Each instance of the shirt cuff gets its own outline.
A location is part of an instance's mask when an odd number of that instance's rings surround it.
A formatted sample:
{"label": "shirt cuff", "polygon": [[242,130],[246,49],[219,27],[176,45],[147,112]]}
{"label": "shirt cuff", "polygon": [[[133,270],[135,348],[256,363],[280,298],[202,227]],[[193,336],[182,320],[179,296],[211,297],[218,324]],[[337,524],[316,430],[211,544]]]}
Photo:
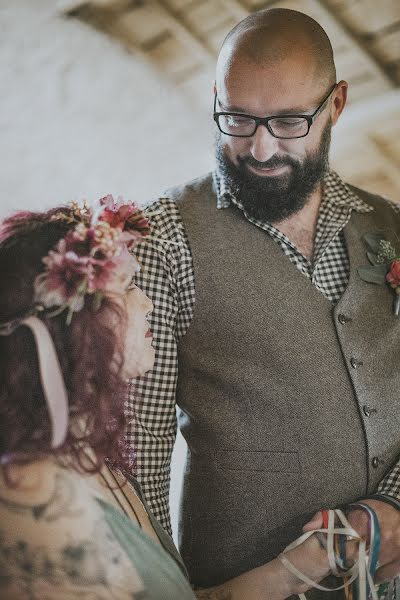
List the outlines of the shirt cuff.
{"label": "shirt cuff", "polygon": [[379,494],[371,494],[373,495],[364,496],[363,499],[371,499],[381,501],[390,505],[399,510],[400,510],[400,501],[393,497],[385,495]]}

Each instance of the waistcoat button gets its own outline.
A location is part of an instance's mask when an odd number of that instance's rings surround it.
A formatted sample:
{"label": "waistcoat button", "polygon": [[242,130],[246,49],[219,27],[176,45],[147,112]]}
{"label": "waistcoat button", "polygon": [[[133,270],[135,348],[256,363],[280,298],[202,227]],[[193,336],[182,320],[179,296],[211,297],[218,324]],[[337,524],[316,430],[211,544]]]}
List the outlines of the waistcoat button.
{"label": "waistcoat button", "polygon": [[369,405],[364,405],[363,407],[363,411],[364,415],[368,417],[372,415],[377,413],[377,409],[372,407],[367,406]]}
{"label": "waistcoat button", "polygon": [[338,316],[338,321],[342,324],[344,324],[351,321],[352,319],[341,313]]}
{"label": "waistcoat button", "polygon": [[351,357],[350,362],[351,367],[354,369],[355,369],[359,366],[363,365],[363,362],[360,360],[355,359],[357,358]]}
{"label": "waistcoat button", "polygon": [[373,457],[371,463],[373,468],[377,468],[378,467],[380,462],[379,458],[375,457]]}

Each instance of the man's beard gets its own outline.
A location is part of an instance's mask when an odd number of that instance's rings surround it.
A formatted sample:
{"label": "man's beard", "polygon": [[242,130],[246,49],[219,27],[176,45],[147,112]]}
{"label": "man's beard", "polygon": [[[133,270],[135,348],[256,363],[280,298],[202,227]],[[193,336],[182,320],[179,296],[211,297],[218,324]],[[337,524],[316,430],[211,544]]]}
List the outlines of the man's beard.
{"label": "man's beard", "polygon": [[[249,216],[264,222],[277,223],[296,213],[304,207],[319,183],[321,182],[329,167],[329,152],[331,137],[331,122],[329,122],[323,132],[319,146],[312,154],[307,154],[302,162],[286,155],[275,155],[267,161],[260,163],[250,155],[243,158],[238,158],[238,165],[233,164],[225,155],[220,134],[216,140],[216,157],[217,165],[220,175],[225,178],[230,188]],[[249,171],[246,165],[261,168],[277,168],[288,165],[291,171],[280,176],[259,176]]]}

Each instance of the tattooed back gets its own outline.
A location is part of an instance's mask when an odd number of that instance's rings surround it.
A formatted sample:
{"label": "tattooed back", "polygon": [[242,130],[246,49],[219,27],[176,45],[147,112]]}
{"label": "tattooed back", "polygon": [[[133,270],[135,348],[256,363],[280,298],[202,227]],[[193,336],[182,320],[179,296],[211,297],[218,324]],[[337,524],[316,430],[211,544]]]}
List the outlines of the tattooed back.
{"label": "tattooed back", "polygon": [[131,561],[107,524],[96,496],[83,477],[54,464],[50,459],[22,467],[13,467],[9,474],[10,482],[5,481],[4,475],[0,475],[0,597],[4,600],[137,600],[144,597],[144,584]]}

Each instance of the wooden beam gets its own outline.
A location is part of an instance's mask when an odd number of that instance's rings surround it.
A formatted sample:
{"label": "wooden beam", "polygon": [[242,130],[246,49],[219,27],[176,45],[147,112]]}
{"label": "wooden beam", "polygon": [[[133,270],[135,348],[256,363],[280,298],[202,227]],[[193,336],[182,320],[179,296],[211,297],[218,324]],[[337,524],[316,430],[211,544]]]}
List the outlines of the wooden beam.
{"label": "wooden beam", "polygon": [[[114,6],[122,1],[126,4],[127,0],[115,0],[113,6],[101,7],[97,7],[89,2],[76,2],[76,7],[64,12],[64,16],[75,18],[86,25],[95,29],[112,38],[128,52],[133,53],[140,57],[154,71],[159,72],[147,54],[142,48],[140,43],[129,28],[125,26],[121,17],[125,13]],[[164,77],[166,82],[171,83],[171,79]],[[133,4],[128,0],[131,6]]]}
{"label": "wooden beam", "polygon": [[55,4],[55,8],[56,12],[61,13],[65,13],[76,9],[84,5],[91,5],[92,7],[96,7],[117,10],[124,10],[131,4],[131,0],[56,0]]}
{"label": "wooden beam", "polygon": [[334,12],[331,7],[328,7],[326,1],[322,0],[311,0],[314,4],[318,4],[326,18],[334,22],[342,31],[345,36],[350,42],[352,46],[358,50],[360,54],[368,64],[371,70],[379,77],[385,81],[388,86],[394,88],[398,83],[392,79],[384,67],[377,58],[377,57],[370,52],[369,45],[352,31],[346,22],[341,18],[339,14]]}
{"label": "wooden beam", "polygon": [[223,5],[228,12],[239,21],[243,19],[250,14],[249,10],[243,6],[240,0],[219,0],[220,4]]}
{"label": "wooden beam", "polygon": [[157,8],[158,11],[162,13],[166,26],[172,30],[172,31],[181,42],[192,50],[198,58],[206,65],[215,64],[215,56],[213,51],[209,48],[205,42],[198,37],[192,29],[187,26],[182,19],[182,15],[176,11],[175,11],[163,0],[146,0],[146,6],[150,6],[152,5]]}

